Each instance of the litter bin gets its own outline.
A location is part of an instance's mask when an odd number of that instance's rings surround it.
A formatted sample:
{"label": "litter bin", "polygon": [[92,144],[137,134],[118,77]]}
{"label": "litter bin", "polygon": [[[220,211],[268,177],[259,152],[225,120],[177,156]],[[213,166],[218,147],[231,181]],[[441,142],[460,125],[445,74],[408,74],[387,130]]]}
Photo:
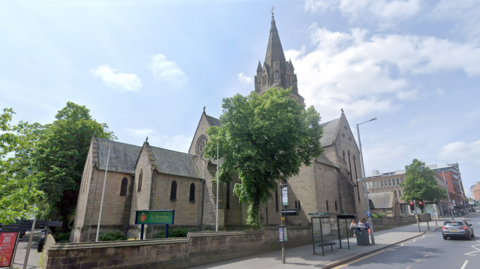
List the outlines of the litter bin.
{"label": "litter bin", "polygon": [[369,237],[368,228],[364,227],[357,227],[355,228],[356,232],[357,245],[370,245]]}

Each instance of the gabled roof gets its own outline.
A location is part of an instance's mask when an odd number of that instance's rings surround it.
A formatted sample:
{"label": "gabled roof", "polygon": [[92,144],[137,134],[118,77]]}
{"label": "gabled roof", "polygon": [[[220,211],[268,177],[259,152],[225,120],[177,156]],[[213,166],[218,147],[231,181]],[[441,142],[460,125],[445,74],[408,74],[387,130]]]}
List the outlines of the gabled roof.
{"label": "gabled roof", "polygon": [[195,155],[165,149],[151,146],[151,150],[155,159],[156,167],[159,173],[181,176],[186,177],[203,179],[199,171],[198,168],[195,164],[193,159]]}
{"label": "gabled roof", "polygon": [[328,157],[323,154],[319,156],[316,160],[316,161],[333,167],[337,168],[339,167],[335,165]]}
{"label": "gabled roof", "polygon": [[340,123],[340,118],[338,118],[322,124],[321,125],[322,129],[323,127],[323,135],[321,139],[320,140],[322,147],[324,147],[329,146],[333,144],[337,134]]}
{"label": "gabled roof", "polygon": [[106,164],[109,146],[110,148],[110,152],[108,164],[108,170],[110,171],[133,174],[135,171],[135,165],[140,153],[142,147],[119,142],[105,139],[97,138],[93,138],[98,140],[98,150],[99,170],[106,170]]}
{"label": "gabled roof", "polygon": [[206,114],[205,113],[208,123],[212,126],[221,126],[221,123],[219,119],[217,118],[215,118]]}
{"label": "gabled roof", "polygon": [[369,200],[371,200],[373,204],[375,209],[393,208],[394,206],[393,191],[388,191],[390,192],[369,193],[368,196]]}

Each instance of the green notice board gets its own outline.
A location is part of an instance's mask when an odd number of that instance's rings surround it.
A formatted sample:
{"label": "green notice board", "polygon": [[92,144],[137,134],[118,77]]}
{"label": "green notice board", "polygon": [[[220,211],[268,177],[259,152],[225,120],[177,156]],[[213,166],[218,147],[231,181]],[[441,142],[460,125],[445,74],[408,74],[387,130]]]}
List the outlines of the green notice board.
{"label": "green notice board", "polygon": [[165,225],[169,225],[174,224],[174,220],[175,210],[136,210],[136,213],[135,224],[150,224]]}

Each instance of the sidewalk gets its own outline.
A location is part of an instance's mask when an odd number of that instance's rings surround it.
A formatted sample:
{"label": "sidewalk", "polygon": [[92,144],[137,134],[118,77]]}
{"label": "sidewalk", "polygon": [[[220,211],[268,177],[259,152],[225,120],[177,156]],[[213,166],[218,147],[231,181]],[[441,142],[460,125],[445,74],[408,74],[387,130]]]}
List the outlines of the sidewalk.
{"label": "sidewalk", "polygon": [[[29,259],[27,265],[27,269],[33,269],[40,268],[38,264],[43,253],[37,253],[37,249],[39,240],[41,235],[41,230],[37,229],[34,232],[31,249],[29,255]],[[14,263],[12,267],[15,268],[23,268],[26,251],[30,235],[30,232],[27,232],[25,236],[21,238],[18,244]]]}
{"label": "sidewalk", "polygon": [[[432,232],[436,229],[442,227],[444,221],[451,219],[449,218],[442,218],[437,221],[438,226],[435,225],[435,221],[429,221],[430,230],[428,231],[426,222],[420,223],[421,232],[418,231],[418,227],[416,223],[377,232],[374,233],[375,241],[376,245],[364,246],[357,246],[355,238],[350,238],[350,249],[347,248],[347,239],[342,240],[342,244],[343,248],[339,250],[338,243],[331,252],[330,247],[325,247],[325,257],[320,254],[313,255],[313,248],[311,244],[285,250],[286,264],[282,264],[281,250],[254,256],[226,261],[197,267],[193,267],[197,269],[208,268],[214,268],[218,269],[223,268],[233,269],[248,268],[252,269],[257,268],[277,268],[279,265],[286,269],[295,268],[303,268],[307,266],[318,268],[330,268],[338,265],[358,258],[387,247],[418,237],[422,238],[427,233]],[[454,219],[460,219],[459,216]]]}

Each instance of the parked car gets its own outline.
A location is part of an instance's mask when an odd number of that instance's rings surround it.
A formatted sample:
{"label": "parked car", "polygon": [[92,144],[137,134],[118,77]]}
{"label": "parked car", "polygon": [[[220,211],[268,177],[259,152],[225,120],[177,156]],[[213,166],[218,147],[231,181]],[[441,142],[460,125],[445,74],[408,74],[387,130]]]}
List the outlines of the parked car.
{"label": "parked car", "polygon": [[470,240],[475,237],[474,231],[472,227],[472,224],[469,224],[465,221],[458,220],[458,221],[454,220],[452,221],[445,221],[443,226],[442,229],[442,234],[445,241],[448,237],[452,238],[456,237],[463,238]]}

